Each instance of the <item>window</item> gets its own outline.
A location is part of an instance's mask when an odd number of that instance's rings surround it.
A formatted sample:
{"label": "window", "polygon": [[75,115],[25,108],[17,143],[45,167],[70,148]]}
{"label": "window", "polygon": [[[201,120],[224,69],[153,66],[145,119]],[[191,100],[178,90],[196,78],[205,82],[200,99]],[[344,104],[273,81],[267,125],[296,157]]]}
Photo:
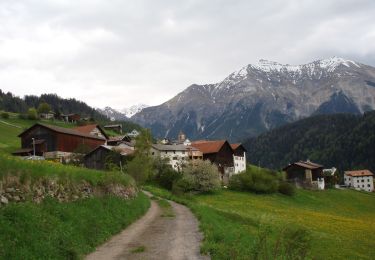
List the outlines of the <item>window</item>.
{"label": "window", "polygon": [[171,158],[174,160],[175,160],[179,159],[176,157]]}
{"label": "window", "polygon": [[370,179],[367,179],[368,182],[370,182]]}
{"label": "window", "polygon": [[359,180],[357,180],[357,183],[359,183]]}
{"label": "window", "polygon": [[165,155],[166,154],[169,152],[165,151]]}
{"label": "window", "polygon": [[361,186],[364,188],[364,185]]}
{"label": "window", "polygon": [[371,187],[371,185],[369,184],[366,186]]}
{"label": "window", "polygon": [[152,152],[152,156],[153,155],[156,153]]}
{"label": "window", "polygon": [[182,151],[182,154],[185,154],[185,151]]}
{"label": "window", "polygon": [[346,178],[344,178],[344,181],[346,181]]}
{"label": "window", "polygon": [[362,181],[363,182],[364,182],[363,178]]}

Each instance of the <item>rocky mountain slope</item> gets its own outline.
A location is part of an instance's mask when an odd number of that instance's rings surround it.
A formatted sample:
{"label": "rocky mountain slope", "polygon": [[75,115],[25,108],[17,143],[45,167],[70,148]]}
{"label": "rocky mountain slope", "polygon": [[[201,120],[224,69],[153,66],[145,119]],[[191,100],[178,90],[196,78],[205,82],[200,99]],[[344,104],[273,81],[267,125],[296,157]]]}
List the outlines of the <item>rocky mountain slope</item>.
{"label": "rocky mountain slope", "polygon": [[276,62],[261,60],[255,65],[248,65],[226,77],[222,82],[206,85],[192,85],[170,100],[158,106],[146,108],[132,117],[135,122],[152,129],[153,134],[157,137],[175,137],[181,129],[192,139],[205,138],[224,138],[234,141],[242,140],[249,137],[254,136],[281,125],[315,114],[326,114],[344,112],[356,114],[375,109],[375,68],[356,62],[340,58],[334,57],[297,66],[280,64]]}

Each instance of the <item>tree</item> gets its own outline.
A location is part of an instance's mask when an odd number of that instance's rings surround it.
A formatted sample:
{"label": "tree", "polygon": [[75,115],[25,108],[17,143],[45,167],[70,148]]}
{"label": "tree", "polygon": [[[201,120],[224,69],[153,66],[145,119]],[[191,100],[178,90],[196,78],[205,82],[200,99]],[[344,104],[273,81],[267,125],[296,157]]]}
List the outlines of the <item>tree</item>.
{"label": "tree", "polygon": [[38,114],[47,113],[49,113],[51,111],[51,107],[48,103],[44,102],[40,103],[37,110]]}
{"label": "tree", "polygon": [[151,147],[152,142],[152,138],[151,133],[149,129],[142,129],[136,139],[135,150],[134,156],[132,160],[128,162],[126,168],[128,173],[135,179],[137,183],[143,183],[150,179],[153,175],[153,159],[149,156],[149,152]]}
{"label": "tree", "polygon": [[35,108],[29,108],[27,114],[27,118],[31,120],[36,120],[38,116],[37,117],[37,112]]}
{"label": "tree", "polygon": [[174,191],[191,192],[209,192],[218,189],[220,186],[220,181],[219,172],[216,166],[208,160],[202,161],[204,160],[196,160],[188,163],[183,170],[182,174],[183,174],[181,179],[177,181],[174,187]]}

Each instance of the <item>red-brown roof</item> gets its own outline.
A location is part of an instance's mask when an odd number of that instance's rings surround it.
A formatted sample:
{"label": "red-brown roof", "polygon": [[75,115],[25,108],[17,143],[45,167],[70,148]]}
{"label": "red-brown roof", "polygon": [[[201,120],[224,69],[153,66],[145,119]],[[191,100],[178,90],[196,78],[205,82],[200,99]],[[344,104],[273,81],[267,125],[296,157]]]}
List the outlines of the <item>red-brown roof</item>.
{"label": "red-brown roof", "polygon": [[237,143],[233,144],[230,144],[231,148],[234,150],[238,148],[240,145],[241,147],[241,143]]}
{"label": "red-brown roof", "polygon": [[91,124],[89,125],[79,126],[74,128],[74,130],[80,132],[80,133],[89,134],[96,128],[98,128],[101,133],[106,137],[107,140],[108,138],[108,136],[107,135],[101,127],[97,124]]}
{"label": "red-brown roof", "polygon": [[354,171],[345,171],[345,174],[349,176],[355,177],[368,176],[372,176],[374,175],[371,171],[367,170],[358,170]]}
{"label": "red-brown roof", "polygon": [[323,166],[319,164],[308,161],[298,161],[300,162],[296,162],[289,165],[282,170],[284,170],[288,169],[290,166],[295,165],[299,166],[300,167],[312,170],[316,169],[323,168]]}
{"label": "red-brown roof", "polygon": [[191,145],[199,150],[204,154],[216,153],[219,152],[222,147],[227,141],[223,140],[213,141],[207,141],[203,140],[205,141],[195,141],[191,143]]}

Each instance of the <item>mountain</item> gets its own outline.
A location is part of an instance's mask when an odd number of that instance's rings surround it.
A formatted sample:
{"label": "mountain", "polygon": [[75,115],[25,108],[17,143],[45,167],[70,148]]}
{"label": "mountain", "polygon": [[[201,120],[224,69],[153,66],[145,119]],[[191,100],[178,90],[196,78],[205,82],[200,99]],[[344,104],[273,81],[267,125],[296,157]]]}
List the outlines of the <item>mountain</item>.
{"label": "mountain", "polygon": [[134,105],[128,108],[124,108],[121,112],[128,118],[130,118],[136,114],[142,111],[143,109],[148,107],[147,105],[143,104],[137,104],[139,105]]}
{"label": "mountain", "polygon": [[257,165],[274,169],[280,169],[292,162],[309,159],[324,165],[326,168],[335,167],[341,170],[356,169],[366,168],[375,171],[375,110],[361,115],[346,114],[320,115],[314,116],[294,122],[272,130],[257,137],[251,138],[243,143],[248,150],[247,157],[249,161]]}
{"label": "mountain", "polygon": [[356,114],[375,109],[375,68],[356,62],[340,58],[335,57],[297,66],[285,65],[271,61],[261,60],[255,65],[249,65],[231,74],[222,81],[215,84],[201,85],[193,84],[170,100],[158,106],[146,108],[132,117],[133,121],[151,129],[155,137],[175,137],[180,130],[184,131],[190,139],[206,139],[223,138],[235,141],[258,135],[269,130],[293,121],[315,114],[322,114],[342,112],[348,112]]}
{"label": "mountain", "polygon": [[138,104],[140,105],[134,105],[128,108],[125,108],[120,111],[107,106],[103,109],[101,109],[97,108],[96,110],[107,117],[112,121],[118,120],[116,121],[122,121],[127,120],[133,116],[137,113],[141,112],[144,108],[148,107],[149,106],[142,104]]}

